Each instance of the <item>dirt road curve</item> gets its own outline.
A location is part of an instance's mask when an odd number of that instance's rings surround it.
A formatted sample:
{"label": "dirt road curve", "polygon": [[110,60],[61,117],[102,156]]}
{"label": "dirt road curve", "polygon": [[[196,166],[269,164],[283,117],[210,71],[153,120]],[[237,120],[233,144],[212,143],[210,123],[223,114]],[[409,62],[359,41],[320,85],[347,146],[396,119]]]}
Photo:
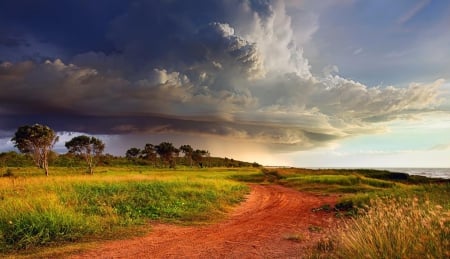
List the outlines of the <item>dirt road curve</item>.
{"label": "dirt road curve", "polygon": [[[246,201],[232,212],[227,220],[220,223],[204,226],[194,226],[188,227],[160,224],[153,226],[153,230],[148,236],[127,240],[115,241],[106,243],[94,250],[73,256],[72,258],[297,258],[302,257],[305,247],[315,243],[324,232],[313,230],[325,229],[335,221],[332,213],[318,212],[311,212],[312,208],[316,208],[324,204],[335,204],[336,197],[317,196],[298,192],[284,187],[273,185],[266,186],[254,185]],[[289,239],[295,235],[301,235],[301,240],[297,242]]]}

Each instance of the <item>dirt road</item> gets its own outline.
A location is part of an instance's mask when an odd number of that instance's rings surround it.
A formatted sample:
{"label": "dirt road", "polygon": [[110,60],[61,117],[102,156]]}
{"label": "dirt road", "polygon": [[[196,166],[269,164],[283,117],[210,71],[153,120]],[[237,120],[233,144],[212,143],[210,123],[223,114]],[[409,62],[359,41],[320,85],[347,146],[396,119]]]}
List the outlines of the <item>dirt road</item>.
{"label": "dirt road", "polygon": [[75,258],[301,258],[307,246],[314,244],[323,234],[324,230],[336,221],[332,213],[316,212],[311,210],[325,204],[334,204],[337,198],[328,196],[317,196],[300,192],[276,185],[254,185],[250,194],[245,202],[235,209],[224,222],[203,226],[191,226],[187,227],[164,224],[153,225],[153,230],[148,236],[105,243],[96,249],[71,257]]}

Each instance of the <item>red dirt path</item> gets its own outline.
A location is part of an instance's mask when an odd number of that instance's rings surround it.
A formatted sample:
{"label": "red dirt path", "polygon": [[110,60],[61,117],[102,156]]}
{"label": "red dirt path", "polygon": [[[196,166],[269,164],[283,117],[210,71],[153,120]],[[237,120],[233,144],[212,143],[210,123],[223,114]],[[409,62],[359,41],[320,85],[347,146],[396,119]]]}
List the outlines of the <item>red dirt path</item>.
{"label": "red dirt path", "polygon": [[[306,248],[316,243],[320,237],[324,235],[323,231],[337,221],[332,213],[318,212],[312,212],[312,209],[325,204],[335,205],[336,197],[328,196],[318,196],[297,191],[277,185],[254,185],[251,192],[246,201],[234,210],[227,219],[222,222],[204,226],[192,226],[186,227],[167,224],[157,224],[152,227],[152,232],[147,236],[127,240],[113,241],[102,244],[96,249],[72,256],[72,258],[298,258],[303,256]],[[302,236],[298,242],[288,239],[295,235]],[[319,226],[322,231],[312,231],[311,226]]]}

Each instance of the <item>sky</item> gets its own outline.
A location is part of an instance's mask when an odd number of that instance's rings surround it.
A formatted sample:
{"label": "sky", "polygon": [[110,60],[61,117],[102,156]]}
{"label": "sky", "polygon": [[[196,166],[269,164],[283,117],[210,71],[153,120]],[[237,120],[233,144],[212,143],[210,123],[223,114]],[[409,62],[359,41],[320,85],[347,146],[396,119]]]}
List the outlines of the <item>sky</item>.
{"label": "sky", "polygon": [[195,0],[99,0],[95,1],[73,0],[5,0],[0,2],[0,152],[15,150],[10,140],[18,126],[37,123],[49,125],[61,136],[54,150],[65,153],[64,142],[79,133],[100,137],[106,144],[106,152],[124,156],[126,149],[168,141],[177,146],[188,144],[195,148],[209,150],[212,155],[233,158],[262,164],[307,167],[450,167],[450,2],[443,0]]}

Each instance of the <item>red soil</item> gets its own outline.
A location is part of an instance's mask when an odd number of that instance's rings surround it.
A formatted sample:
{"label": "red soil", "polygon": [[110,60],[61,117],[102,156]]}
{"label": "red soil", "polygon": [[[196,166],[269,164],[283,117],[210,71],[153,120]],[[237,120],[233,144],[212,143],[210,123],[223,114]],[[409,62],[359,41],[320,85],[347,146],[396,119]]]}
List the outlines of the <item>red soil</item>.
{"label": "red soil", "polygon": [[[191,226],[187,227],[167,224],[157,224],[152,227],[152,231],[149,235],[129,240],[112,241],[102,244],[96,249],[72,256],[72,258],[298,258],[303,256],[305,251],[325,235],[324,231],[337,222],[332,213],[320,212],[312,212],[312,209],[325,204],[335,205],[336,197],[330,196],[319,196],[300,192],[277,185],[254,185],[251,192],[246,201],[234,210],[227,219],[222,222],[203,226]],[[292,240],[295,235],[300,236],[299,240]],[[310,226],[314,226],[316,230],[320,227],[321,231],[316,231]]]}

